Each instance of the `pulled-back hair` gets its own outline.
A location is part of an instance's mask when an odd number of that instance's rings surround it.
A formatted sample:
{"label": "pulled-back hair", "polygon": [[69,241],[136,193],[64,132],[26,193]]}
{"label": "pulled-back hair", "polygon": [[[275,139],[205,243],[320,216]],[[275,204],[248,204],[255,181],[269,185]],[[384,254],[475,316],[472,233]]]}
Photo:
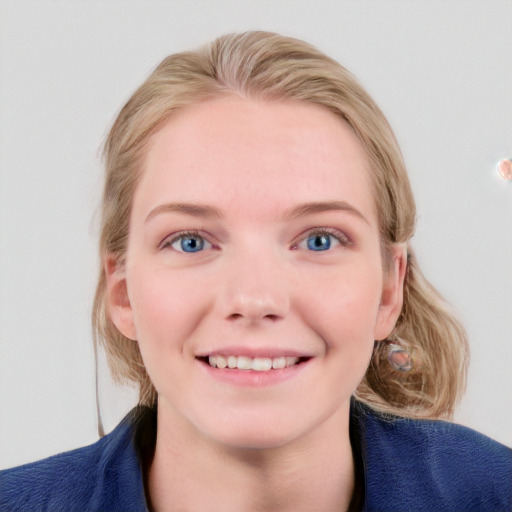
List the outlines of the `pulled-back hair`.
{"label": "pulled-back hair", "polygon": [[[364,378],[355,392],[356,397],[378,410],[403,416],[436,418],[450,416],[465,387],[468,352],[465,332],[447,304],[423,276],[409,243],[415,228],[415,204],[401,152],[390,126],[379,108],[350,72],[336,62],[305,42],[266,32],[248,32],[223,36],[197,51],[175,54],[164,59],[124,106],[111,129],[104,146],[106,172],[101,221],[100,258],[112,254],[122,264],[126,255],[132,202],[151,136],[177,112],[193,104],[224,95],[236,95],[261,101],[299,101],[323,106],[348,123],[358,138],[368,159],[370,178],[376,206],[384,256],[393,243],[408,243],[408,264],[404,287],[404,304],[393,333],[406,342],[415,363],[413,371],[406,373],[394,370],[387,362],[383,343],[376,340],[373,359]],[[131,382],[140,385],[140,405],[155,405],[156,392],[144,366],[138,344],[122,335],[109,318],[106,303],[106,275],[101,265],[93,311],[95,342],[103,345],[113,377],[117,382]]]}

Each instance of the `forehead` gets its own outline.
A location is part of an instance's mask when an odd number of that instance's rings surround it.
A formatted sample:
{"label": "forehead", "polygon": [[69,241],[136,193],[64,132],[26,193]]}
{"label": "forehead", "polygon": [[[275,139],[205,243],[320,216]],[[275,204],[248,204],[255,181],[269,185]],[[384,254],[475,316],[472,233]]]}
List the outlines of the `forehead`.
{"label": "forehead", "polygon": [[347,123],[324,107],[300,102],[267,101],[259,102],[233,96],[212,100],[188,107],[169,120],[152,138],[149,145],[140,182],[135,193],[134,208],[148,209],[159,203],[175,201],[208,203],[221,208],[229,206],[244,211],[252,205],[259,205],[269,210],[292,207],[301,203],[315,201],[343,200],[355,203],[371,217],[374,210],[366,158],[359,141]]}

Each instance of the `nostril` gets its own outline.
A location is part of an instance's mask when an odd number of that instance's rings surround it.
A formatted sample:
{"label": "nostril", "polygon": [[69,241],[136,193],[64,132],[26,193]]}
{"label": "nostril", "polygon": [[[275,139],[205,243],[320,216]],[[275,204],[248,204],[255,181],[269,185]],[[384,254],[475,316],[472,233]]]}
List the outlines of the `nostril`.
{"label": "nostril", "polygon": [[232,321],[241,320],[245,318],[251,321],[257,320],[258,318],[261,320],[266,320],[271,322],[275,322],[282,318],[280,315],[272,314],[268,314],[256,317],[256,316],[240,314],[241,313],[231,313],[227,318],[227,320]]}
{"label": "nostril", "polygon": [[265,320],[274,322],[286,316],[288,308],[288,300],[284,294],[280,297],[275,297],[271,294],[266,295],[262,293],[243,293],[241,292],[220,301],[221,308],[221,312],[228,321],[243,320],[254,322]]}

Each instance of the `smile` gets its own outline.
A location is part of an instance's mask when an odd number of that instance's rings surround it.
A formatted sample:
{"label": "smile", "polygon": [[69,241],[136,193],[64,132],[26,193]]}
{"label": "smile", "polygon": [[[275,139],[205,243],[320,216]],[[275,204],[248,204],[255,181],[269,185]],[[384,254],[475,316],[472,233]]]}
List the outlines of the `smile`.
{"label": "smile", "polygon": [[305,357],[283,356],[271,358],[263,357],[255,357],[228,355],[230,356],[220,355],[211,355],[197,358],[210,365],[210,367],[222,369],[245,370],[249,370],[262,372],[266,371],[283,369],[291,367],[306,361],[311,357]]}

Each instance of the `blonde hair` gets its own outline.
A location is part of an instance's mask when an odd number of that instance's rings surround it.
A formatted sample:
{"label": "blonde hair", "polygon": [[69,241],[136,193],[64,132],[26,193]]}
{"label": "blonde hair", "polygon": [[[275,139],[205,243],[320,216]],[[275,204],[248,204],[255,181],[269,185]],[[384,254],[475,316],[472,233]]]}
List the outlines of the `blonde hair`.
{"label": "blonde hair", "polygon": [[[355,78],[338,63],[305,42],[266,32],[249,32],[222,36],[200,50],[172,55],[163,60],[121,110],[107,138],[104,148],[106,170],[99,255],[113,254],[122,265],[127,246],[131,205],[151,136],[177,111],[210,98],[235,94],[260,100],[286,100],[306,102],[323,106],[333,112],[350,125],[360,141],[368,158],[384,251],[393,243],[409,241],[415,230],[415,204],[401,153],[391,128],[381,111]],[[422,275],[412,251],[408,247],[408,268],[405,282],[403,309],[395,327],[396,335],[405,340],[415,362],[414,370],[408,374],[393,370],[386,360],[382,342],[376,342],[375,354],[366,375],[356,391],[356,397],[378,410],[403,416],[436,418],[450,416],[464,389],[468,357],[466,336],[463,329],[442,298]],[[118,331],[109,318],[106,306],[106,277],[101,267],[93,310],[94,342],[103,344],[114,380],[138,383],[140,391],[140,405],[154,405],[156,392],[145,369],[137,343],[127,339]]]}

